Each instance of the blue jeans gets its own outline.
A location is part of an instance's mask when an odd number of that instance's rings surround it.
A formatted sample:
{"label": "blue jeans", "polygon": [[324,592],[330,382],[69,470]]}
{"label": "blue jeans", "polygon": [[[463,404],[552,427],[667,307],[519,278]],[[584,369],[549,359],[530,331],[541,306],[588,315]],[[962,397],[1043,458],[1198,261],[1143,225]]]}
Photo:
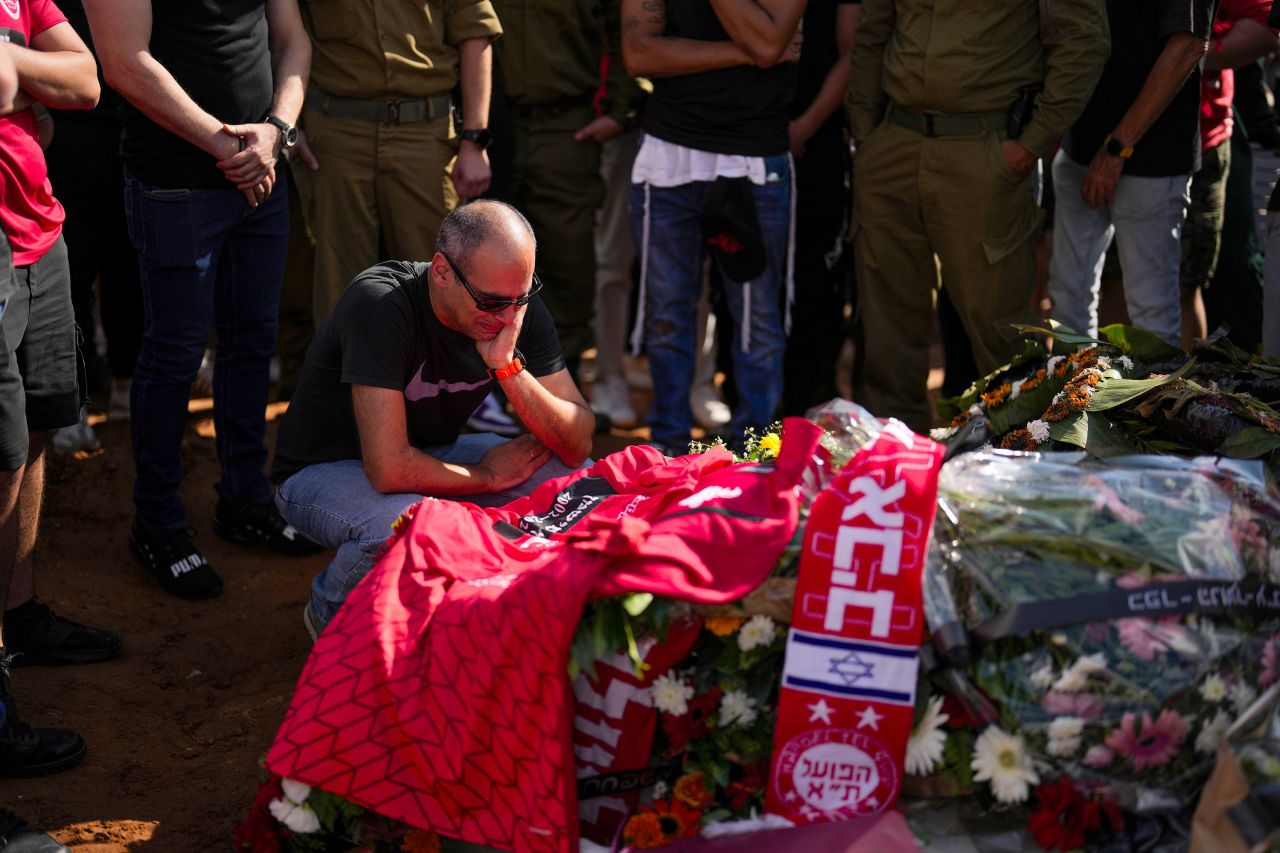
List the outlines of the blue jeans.
{"label": "blue jeans", "polygon": [[[360,460],[346,460],[309,466],[292,475],[279,488],[274,499],[285,520],[312,540],[337,552],[332,562],[313,580],[311,602],[319,628],[328,623],[353,588],[371,569],[391,534],[393,523],[407,508],[423,499],[421,494],[381,494],[370,484]],[[424,452],[444,462],[467,464],[479,462],[486,452],[507,440],[491,433],[461,435],[455,443],[424,448]],[[456,498],[483,507],[497,507],[529,494],[544,482],[572,472],[554,456],[523,483],[509,490]]]}
{"label": "blue jeans", "polygon": [[1052,317],[1082,334],[1097,335],[1097,312],[1101,279],[1107,250],[1114,236],[1123,275],[1127,309],[1133,326],[1147,330],[1177,347],[1181,333],[1179,293],[1182,230],[1189,197],[1190,176],[1148,177],[1122,175],[1116,185],[1114,203],[1101,210],[1090,207],[1080,195],[1087,169],[1060,151],[1051,165],[1055,191],[1054,240],[1050,269],[1049,292],[1053,302]]}
{"label": "blue jeans", "polygon": [[215,487],[220,497],[231,502],[268,501],[271,489],[264,473],[267,456],[264,439],[270,360],[276,344],[278,304],[288,237],[288,201],[282,173],[271,195],[259,208],[251,208],[239,190],[159,188],[141,183],[126,171],[124,197],[130,238],[139,256],[145,325],[131,391],[131,432],[136,471],[134,498],[139,524],[156,533],[186,527],[186,510],[178,495],[182,472],[181,450],[191,389],[213,326],[217,337],[213,392],[216,449],[223,475]]}
{"label": "blue jeans", "polygon": [[[634,242],[644,258],[645,343],[655,390],[648,420],[654,442],[682,452],[686,449],[694,421],[689,399],[696,359],[696,309],[702,291],[705,248],[699,222],[715,182],[697,181],[674,187],[631,184],[630,207]],[[767,183],[751,186],[767,259],[763,274],[744,284],[725,279],[725,297],[733,322],[732,364],[739,399],[730,426],[732,440],[739,441],[749,426],[761,431],[775,420],[782,397],[784,342],[782,296],[785,281],[790,218],[791,167],[788,154],[765,158]]]}

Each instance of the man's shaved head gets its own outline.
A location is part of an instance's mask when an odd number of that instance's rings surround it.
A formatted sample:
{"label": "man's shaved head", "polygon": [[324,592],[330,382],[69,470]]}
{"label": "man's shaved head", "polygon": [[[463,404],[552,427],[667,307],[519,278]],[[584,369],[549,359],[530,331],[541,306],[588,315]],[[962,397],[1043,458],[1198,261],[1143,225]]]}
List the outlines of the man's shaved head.
{"label": "man's shaved head", "polygon": [[476,252],[480,249],[514,259],[522,256],[525,252],[536,253],[536,239],[532,228],[526,218],[515,208],[501,201],[482,199],[458,206],[444,218],[438,232],[436,247],[438,251],[465,267],[469,265]]}

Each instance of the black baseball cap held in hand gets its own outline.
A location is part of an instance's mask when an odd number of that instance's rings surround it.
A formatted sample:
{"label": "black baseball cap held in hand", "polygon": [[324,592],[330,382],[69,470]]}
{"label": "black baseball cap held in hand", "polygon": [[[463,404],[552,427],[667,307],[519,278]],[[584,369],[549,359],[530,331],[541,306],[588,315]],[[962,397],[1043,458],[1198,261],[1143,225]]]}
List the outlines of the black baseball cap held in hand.
{"label": "black baseball cap held in hand", "polygon": [[725,276],[734,281],[741,282],[751,281],[762,274],[766,265],[766,254],[760,229],[750,180],[746,178],[729,178],[719,177],[716,181],[702,213],[701,230],[704,241],[719,264]]}

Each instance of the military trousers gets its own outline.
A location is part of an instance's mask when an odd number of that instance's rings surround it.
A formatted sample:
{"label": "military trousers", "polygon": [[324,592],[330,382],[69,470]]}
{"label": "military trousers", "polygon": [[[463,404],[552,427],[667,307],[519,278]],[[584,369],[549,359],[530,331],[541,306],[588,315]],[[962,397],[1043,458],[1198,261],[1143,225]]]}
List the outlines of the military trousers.
{"label": "military trousers", "polygon": [[1007,165],[1000,147],[1004,132],[931,138],[885,120],[869,136],[854,155],[854,248],[859,297],[858,316],[863,346],[855,376],[855,399],[877,415],[897,417],[921,433],[930,427],[931,413],[926,391],[939,275],[945,275],[948,291],[970,339],[978,371],[985,374],[1006,363],[1018,349],[1020,334],[1012,326],[1030,318],[1029,303],[1035,280],[1034,245],[1042,220],[1029,179],[1018,180]]}
{"label": "military trousers", "polygon": [[396,124],[329,116],[317,109],[305,108],[301,123],[320,168],[313,172],[295,158],[294,175],[316,246],[313,309],[317,328],[326,317],[349,282],[361,271],[385,259],[423,261],[432,258],[436,234],[443,217],[458,201],[450,176],[457,145],[448,116],[425,121]]}
{"label": "military trousers", "polygon": [[592,344],[596,270],[594,235],[595,215],[603,200],[603,183],[600,173],[600,145],[593,140],[575,141],[572,135],[595,117],[591,105],[585,101],[582,106],[541,112],[535,108],[527,116],[513,109],[514,151],[509,201],[526,215],[538,240],[537,271],[545,287],[541,294],[554,319],[565,358],[572,366]]}

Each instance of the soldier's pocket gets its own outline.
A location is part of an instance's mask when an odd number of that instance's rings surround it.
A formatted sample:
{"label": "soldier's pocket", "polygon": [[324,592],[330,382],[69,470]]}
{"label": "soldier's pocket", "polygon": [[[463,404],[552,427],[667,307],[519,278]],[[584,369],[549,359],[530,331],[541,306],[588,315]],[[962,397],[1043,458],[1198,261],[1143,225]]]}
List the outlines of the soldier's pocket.
{"label": "soldier's pocket", "polygon": [[1011,192],[1000,192],[999,187],[992,187],[992,205],[988,208],[986,227],[981,243],[987,262],[994,267],[1015,252],[1026,247],[1040,230],[1043,217],[1043,213],[1033,200],[1027,187],[1016,188]]}

